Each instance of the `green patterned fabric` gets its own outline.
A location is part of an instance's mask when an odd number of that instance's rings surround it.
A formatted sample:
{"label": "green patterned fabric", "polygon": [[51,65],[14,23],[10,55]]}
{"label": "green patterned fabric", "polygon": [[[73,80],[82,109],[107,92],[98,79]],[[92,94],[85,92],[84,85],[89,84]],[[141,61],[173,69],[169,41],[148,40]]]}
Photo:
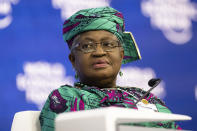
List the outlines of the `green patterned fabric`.
{"label": "green patterned fabric", "polygon": [[[128,88],[118,87],[118,90],[114,90],[102,89],[95,87],[89,87],[85,85],[78,83],[76,83],[74,87],[67,85],[63,86],[60,88],[51,92],[41,112],[40,117],[40,122],[42,130],[43,131],[54,131],[54,120],[56,116],[60,113],[66,112],[70,112],[82,110],[86,110],[98,108],[114,106],[119,107],[137,109],[138,111],[139,107],[137,106],[133,106],[134,102],[140,98],[146,92],[139,88],[135,88],[135,87]],[[133,125],[149,127],[167,128],[172,129],[182,129],[177,125],[176,125],[174,121],[166,121],[164,122],[156,122],[136,123],[126,123],[123,125]],[[154,94],[149,93],[145,98],[148,102],[150,104],[154,104],[157,108],[151,111],[170,113],[172,113],[171,112],[160,99],[153,95]]]}
{"label": "green patterned fabric", "polygon": [[63,35],[64,41],[68,43],[69,49],[72,45],[73,40],[77,34],[87,31],[94,30],[105,30],[110,32],[117,36],[118,40],[119,39],[123,46],[124,50],[125,53],[124,58],[122,63],[125,64],[136,60],[141,59],[140,53],[138,49],[137,45],[131,33],[125,32],[125,25],[122,13],[121,13],[114,9],[110,7],[103,7],[99,8],[93,8],[81,10],[76,13],[69,18],[64,22],[63,29]]}

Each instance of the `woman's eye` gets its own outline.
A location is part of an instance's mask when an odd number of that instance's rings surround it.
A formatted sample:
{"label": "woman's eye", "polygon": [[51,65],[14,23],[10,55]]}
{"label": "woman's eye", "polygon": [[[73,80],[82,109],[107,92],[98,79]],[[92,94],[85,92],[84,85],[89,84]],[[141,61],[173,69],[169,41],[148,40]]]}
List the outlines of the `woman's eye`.
{"label": "woman's eye", "polygon": [[82,49],[87,49],[92,47],[92,44],[88,43],[84,43],[86,44],[82,44],[81,48],[82,46]]}
{"label": "woman's eye", "polygon": [[103,42],[103,46],[106,47],[114,47],[114,43],[112,42]]}

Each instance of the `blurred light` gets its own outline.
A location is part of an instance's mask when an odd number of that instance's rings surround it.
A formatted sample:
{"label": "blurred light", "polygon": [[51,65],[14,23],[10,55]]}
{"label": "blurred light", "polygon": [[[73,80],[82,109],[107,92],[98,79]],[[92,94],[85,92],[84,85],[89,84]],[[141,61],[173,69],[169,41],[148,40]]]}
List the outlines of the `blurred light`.
{"label": "blurred light", "polygon": [[197,4],[193,2],[190,2],[190,0],[143,0],[141,4],[141,6],[142,12],[145,16],[150,17],[151,23],[152,26],[162,30],[163,33],[166,38],[171,42],[177,44],[184,44],[188,42],[192,37],[192,20],[197,20]]}
{"label": "blurred light", "polygon": [[24,70],[24,74],[21,73],[17,75],[16,80],[17,88],[22,91],[25,91],[26,93],[26,100],[34,103],[39,107],[37,108],[41,109],[48,96],[51,91],[55,89],[61,87],[59,86],[67,84],[69,85],[73,85],[74,81],[74,78],[69,76],[66,76],[66,72],[64,67],[62,64],[58,63],[51,64],[51,63],[41,61],[39,62],[27,62],[25,63],[23,68]]}
{"label": "blurred light", "polygon": [[1,19],[0,20],[0,29],[3,29],[7,27],[11,24],[12,20],[12,16],[8,15],[7,16]]}
{"label": "blurred light", "polygon": [[[146,90],[147,90],[151,87],[148,86],[148,81],[153,78],[156,78],[156,75],[153,69],[149,68],[142,68],[144,69],[137,67],[124,67],[126,68],[122,68],[121,70],[123,74],[123,76],[118,76],[117,81],[117,85],[125,87],[135,87],[140,88]],[[166,94],[164,83],[165,82],[161,82],[152,92],[152,93],[161,98],[164,98]]]}
{"label": "blurred light", "polygon": [[18,0],[0,0],[0,16],[4,16],[5,17],[1,17],[0,20],[0,29],[3,29],[7,27],[11,24],[12,20],[11,12],[12,12],[11,4],[16,4],[20,1]]}
{"label": "blurred light", "polygon": [[111,0],[52,0],[52,4],[55,9],[60,9],[61,11],[61,18],[64,20],[69,17],[73,14],[79,10],[88,8],[101,7],[105,6],[109,6]]}

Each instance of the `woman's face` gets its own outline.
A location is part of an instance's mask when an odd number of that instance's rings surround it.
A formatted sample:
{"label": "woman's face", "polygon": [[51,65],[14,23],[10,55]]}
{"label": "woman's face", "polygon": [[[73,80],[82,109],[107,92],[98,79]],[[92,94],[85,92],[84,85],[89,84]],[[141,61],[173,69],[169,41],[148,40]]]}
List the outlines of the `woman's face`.
{"label": "woman's face", "polygon": [[[90,83],[94,84],[93,82],[98,83],[99,81],[106,80],[113,82],[116,80],[116,77],[120,69],[122,60],[124,55],[124,52],[122,47],[116,47],[111,50],[113,51],[104,51],[101,46],[101,44],[97,44],[96,51],[88,53],[84,53],[83,51],[77,50],[74,49],[70,55],[69,54],[69,58],[79,77],[81,82],[85,84]],[[82,33],[75,38],[73,45],[77,43],[82,43],[85,41],[92,41],[98,43],[108,40],[114,41],[118,41],[117,37],[111,33],[107,31],[101,30],[97,31],[90,31]]]}

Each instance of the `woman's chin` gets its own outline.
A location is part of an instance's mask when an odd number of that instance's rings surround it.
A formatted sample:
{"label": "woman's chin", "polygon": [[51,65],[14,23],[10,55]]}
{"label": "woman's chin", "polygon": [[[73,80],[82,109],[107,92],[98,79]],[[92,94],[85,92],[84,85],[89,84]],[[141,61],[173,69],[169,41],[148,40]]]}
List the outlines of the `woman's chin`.
{"label": "woman's chin", "polygon": [[102,68],[104,69],[98,69],[93,71],[89,76],[93,78],[104,79],[110,77],[112,77],[114,73],[114,71],[113,70],[108,68],[109,69],[106,68]]}
{"label": "woman's chin", "polygon": [[109,67],[102,67],[98,68],[94,68],[92,69],[92,73],[94,73],[94,75],[101,74],[105,75],[106,74],[110,74],[108,73],[113,72],[113,69]]}

